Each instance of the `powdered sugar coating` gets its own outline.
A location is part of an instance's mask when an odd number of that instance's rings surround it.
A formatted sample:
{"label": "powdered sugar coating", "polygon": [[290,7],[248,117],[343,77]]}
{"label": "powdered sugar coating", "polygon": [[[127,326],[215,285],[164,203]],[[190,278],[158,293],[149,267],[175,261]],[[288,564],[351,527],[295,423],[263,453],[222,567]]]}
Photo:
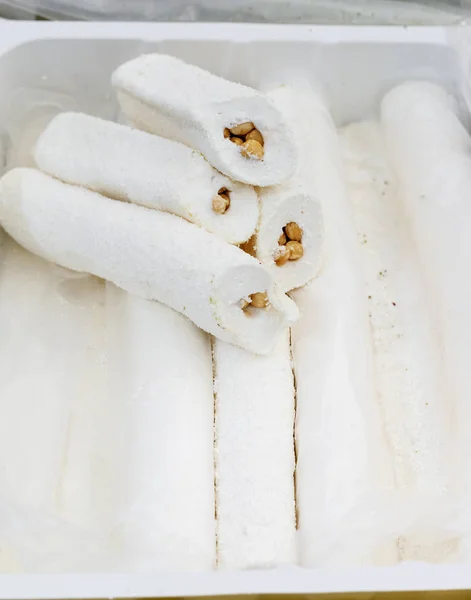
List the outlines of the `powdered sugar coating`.
{"label": "powdered sugar coating", "polygon": [[294,384],[291,366],[289,336],[287,331],[281,338],[272,353],[268,356],[256,357],[241,349],[216,340],[214,346],[215,381],[216,475],[218,518],[217,536],[218,540],[218,566],[227,569],[267,568],[296,563],[296,540],[294,482],[295,465],[293,431],[294,419]]}

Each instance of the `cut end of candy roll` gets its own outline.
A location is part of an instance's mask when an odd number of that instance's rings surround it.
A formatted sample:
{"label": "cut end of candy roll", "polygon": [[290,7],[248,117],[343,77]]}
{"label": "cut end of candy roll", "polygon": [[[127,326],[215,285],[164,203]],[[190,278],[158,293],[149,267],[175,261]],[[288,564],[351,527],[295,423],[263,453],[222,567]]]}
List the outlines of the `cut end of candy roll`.
{"label": "cut end of candy roll", "polygon": [[201,151],[214,166],[235,180],[262,187],[279,184],[293,176],[297,163],[297,155],[296,148],[289,129],[283,118],[270,99],[256,92],[252,97],[231,100],[212,105],[206,109],[204,136]]}
{"label": "cut end of candy roll", "polygon": [[248,239],[256,229],[259,214],[258,199],[253,188],[232,181],[212,168],[202,155],[182,144],[122,125],[80,113],[62,113],[53,119],[37,142],[34,155],[37,166],[44,172],[67,183],[81,186],[109,197],[177,215],[204,228],[231,243],[238,244]]}
{"label": "cut end of candy roll", "polygon": [[406,114],[404,115],[413,113],[419,103],[423,112],[424,107],[423,103],[425,97],[433,105],[438,105],[456,112],[458,108],[456,100],[445,88],[435,83],[427,81],[408,81],[396,86],[389,91],[384,97],[381,104],[381,109],[382,113],[392,110],[396,113],[399,112]]}
{"label": "cut end of candy roll", "polygon": [[245,265],[229,269],[216,286],[215,296],[210,299],[214,317],[221,327],[221,338],[256,354],[267,354],[273,349],[281,333],[299,318],[299,312],[297,306],[289,297],[279,291],[274,287],[272,278],[266,270],[254,263],[254,266]]}
{"label": "cut end of candy roll", "polygon": [[[215,76],[193,65],[186,64],[174,57],[156,54],[142,56],[123,64],[112,75],[112,84],[118,91],[118,98],[121,108],[127,119],[143,130],[179,141],[198,150],[217,169],[234,180],[261,187],[282,183],[294,174],[297,161],[296,148],[289,129],[282,116],[270,99],[258,91]],[[181,92],[182,82],[192,90],[191,103],[187,94]]]}
{"label": "cut end of candy roll", "polygon": [[267,190],[263,190],[261,195],[262,203],[262,211],[256,244],[257,257],[270,271],[277,285],[281,290],[286,291],[303,286],[315,276],[319,267],[324,236],[324,225],[321,207],[317,200],[311,196],[301,193],[284,192],[280,189],[275,188]]}
{"label": "cut end of candy roll", "polygon": [[198,214],[205,229],[221,237],[229,243],[238,244],[245,242],[252,236],[257,226],[259,218],[259,204],[257,195],[253,187],[232,181],[227,177],[215,172],[211,182],[213,190],[211,199],[200,210]]}

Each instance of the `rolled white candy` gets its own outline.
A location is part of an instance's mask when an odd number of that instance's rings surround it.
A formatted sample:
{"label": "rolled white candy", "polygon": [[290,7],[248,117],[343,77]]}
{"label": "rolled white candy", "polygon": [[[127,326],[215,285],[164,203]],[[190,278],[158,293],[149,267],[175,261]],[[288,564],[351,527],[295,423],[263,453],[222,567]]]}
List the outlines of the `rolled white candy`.
{"label": "rolled white candy", "polygon": [[[296,151],[289,131],[279,112],[268,98],[256,90],[221,78],[171,56],[155,54],[141,56],[122,65],[114,72],[112,79],[113,86],[117,89],[119,102],[126,117],[135,125],[145,130],[183,143],[200,151],[207,160],[220,171],[237,181],[260,186],[274,185],[286,180],[294,173],[296,162]],[[223,136],[225,129],[252,122],[263,136],[263,160],[252,156],[245,157],[241,152],[241,148]]]}
{"label": "rolled white candy", "polygon": [[[54,118],[39,138],[34,151],[35,162],[41,170],[65,182],[82,186],[110,197],[131,202],[139,205],[172,213],[216,233],[231,243],[239,243],[248,239],[256,228],[259,215],[258,200],[255,192],[251,187],[233,182],[213,169],[200,154],[181,144],[121,125],[79,113],[63,113]],[[219,192],[227,190],[231,205],[222,215],[214,211],[212,202]]]}
{"label": "rolled white candy", "polygon": [[[80,372],[80,393],[75,397],[67,427],[66,468],[61,472],[60,493],[56,493],[61,520],[81,530],[94,533],[103,543],[82,553],[81,562],[89,571],[130,572],[157,570],[212,570],[215,558],[213,423],[214,416],[210,338],[183,316],[157,302],[144,300],[87,275],[73,279],[73,299],[82,301],[79,309],[92,323],[83,354],[86,358],[84,367]],[[89,280],[101,291],[87,290],[81,281]]]}
{"label": "rolled white candy", "polygon": [[270,355],[257,358],[243,350],[218,340],[214,342],[215,388],[215,432],[217,513],[218,567],[228,569],[267,568],[296,562],[296,536],[294,482],[295,462],[293,432],[295,413],[294,386],[290,352],[289,335],[286,331]]}
{"label": "rolled white candy", "polygon": [[[324,235],[324,225],[321,205],[315,195],[315,184],[312,173],[312,139],[316,134],[313,112],[321,109],[315,106],[313,94],[290,86],[284,85],[270,91],[268,95],[291,127],[297,147],[299,159],[295,175],[283,185],[260,189],[261,211],[260,220],[256,238],[256,257],[269,268],[280,289],[286,291],[303,286],[314,277],[319,267]],[[296,224],[302,235],[291,241],[296,243],[297,251],[301,245],[302,256],[296,259],[296,254],[290,254],[290,237],[285,243],[279,243],[280,236],[288,234]],[[285,253],[292,258],[283,260]]]}
{"label": "rolled white candy", "polygon": [[[256,256],[268,269],[279,286],[280,290],[286,291],[303,286],[314,277],[319,267],[323,238],[323,219],[320,206],[313,196],[306,194],[302,187],[291,186],[289,189],[267,188],[261,191],[261,216],[255,244],[256,250]],[[290,242],[294,242],[287,237],[287,244],[280,244],[279,241],[287,225],[291,226],[297,225],[302,233],[299,243],[302,248],[302,255],[299,259],[283,261],[284,253],[289,254]],[[277,264],[280,259],[284,262]]]}
{"label": "rolled white candy", "polygon": [[[10,235],[26,248],[44,258],[73,270],[90,273],[113,282],[120,287],[143,298],[158,300],[184,314],[198,326],[220,338],[256,353],[269,353],[283,329],[298,316],[297,306],[286,296],[277,291],[269,274],[257,260],[236,247],[174,215],[115,201],[85,189],[68,185],[40,172],[29,169],[16,169],[6,174],[0,182],[0,222]],[[266,292],[268,300],[267,308],[260,309],[250,306],[243,311],[241,300],[259,292]]]}
{"label": "rolled white candy", "polygon": [[65,298],[64,292],[70,283],[66,272],[20,248],[12,239],[5,235],[4,243],[0,243],[0,354],[2,358],[0,366],[0,422],[2,467],[0,471],[0,567],[3,572],[46,572],[90,568],[88,559],[95,550],[96,539],[91,530],[86,531],[63,520],[60,511],[60,489],[68,454],[69,424],[74,403],[81,392],[86,355],[90,340],[89,331],[92,312]]}
{"label": "rolled white candy", "polygon": [[448,470],[451,480],[451,489],[459,508],[454,509],[456,531],[461,531],[461,559],[469,561],[471,554],[471,542],[469,516],[469,504],[471,497],[471,471],[468,458],[471,452],[470,419],[471,378],[469,372],[469,349],[471,345],[471,286],[468,276],[471,247],[471,177],[470,136],[458,117],[458,106],[455,98],[440,86],[427,82],[408,82],[393,89],[384,98],[381,107],[381,120],[386,136],[389,154],[398,177],[400,196],[407,224],[412,234],[418,257],[428,305],[440,351],[441,374],[445,383],[445,403],[451,408],[453,417],[452,442],[452,459]]}
{"label": "rolled white candy", "polygon": [[92,447],[91,465],[99,463],[102,476],[90,481],[78,478],[78,484],[84,482],[84,489],[77,491],[78,498],[85,500],[107,527],[110,571],[181,571],[210,570],[214,567],[216,551],[214,508],[214,474],[213,431],[214,407],[210,338],[181,315],[161,304],[136,297],[106,283],[106,335],[108,390],[92,408],[85,399],[84,406],[94,417],[94,426],[82,429],[80,438],[75,438],[75,448],[85,454]]}
{"label": "rolled white candy", "polygon": [[368,297],[368,307],[373,345],[374,377],[381,400],[383,425],[392,453],[395,485],[404,501],[399,546],[401,560],[419,560],[429,562],[447,562],[457,550],[457,535],[452,526],[456,508],[450,486],[451,442],[451,421],[452,409],[444,379],[435,320],[431,311],[430,295],[424,285],[423,272],[418,263],[416,248],[401,205],[402,191],[398,190],[398,181],[388,164],[385,144],[380,125],[376,121],[351,124],[343,132],[344,162],[350,202],[353,209]]}
{"label": "rolled white candy", "polygon": [[292,338],[297,394],[296,432],[297,450],[297,468],[296,475],[300,562],[304,567],[345,566],[356,564],[389,564],[397,561],[396,533],[390,503],[394,482],[387,445],[383,433],[374,383],[366,291],[364,287],[356,236],[343,181],[343,169],[337,132],[328,111],[321,100],[311,95],[311,117],[316,133],[312,140],[311,163],[316,184],[314,190],[322,205],[326,231],[323,267],[317,278],[293,294],[302,307],[302,318],[292,330]]}

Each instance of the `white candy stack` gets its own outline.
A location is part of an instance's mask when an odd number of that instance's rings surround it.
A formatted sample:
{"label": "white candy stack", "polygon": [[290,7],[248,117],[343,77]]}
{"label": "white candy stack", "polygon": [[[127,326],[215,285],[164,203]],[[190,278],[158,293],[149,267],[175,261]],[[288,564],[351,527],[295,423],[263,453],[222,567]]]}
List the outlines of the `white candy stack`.
{"label": "white candy stack", "polygon": [[199,151],[218,170],[237,181],[260,186],[279,184],[292,176],[296,166],[296,150],[288,128],[279,112],[268,98],[256,90],[221,78],[171,56],[152,54],[141,56],[122,65],[113,73],[112,83],[117,90],[121,109],[132,124],[142,129],[185,144]]}
{"label": "white candy stack", "polygon": [[466,537],[461,551],[462,557],[469,560],[471,553],[469,506],[471,498],[471,472],[468,458],[471,452],[471,442],[469,434],[471,386],[469,371],[469,349],[471,345],[471,284],[467,275],[471,250],[471,177],[470,136],[459,120],[456,100],[442,88],[429,82],[411,82],[398,86],[386,95],[382,102],[381,115],[391,158],[398,177],[403,208],[416,245],[420,266],[434,327],[438,337],[447,404],[451,405],[454,417],[453,434],[454,455],[449,470],[456,502],[454,522],[448,523],[458,538],[460,533]]}
{"label": "white candy stack", "polygon": [[[257,225],[259,213],[257,197],[252,187],[233,182],[213,169],[200,154],[181,144],[121,125],[79,113],[63,113],[53,119],[39,138],[34,153],[36,164],[42,171],[68,183],[82,186],[110,197],[178,215],[218,235],[229,242],[238,244],[247,240],[253,233]],[[228,196],[229,207],[223,206],[224,194]]]}
{"label": "white candy stack", "polygon": [[[285,295],[277,292],[270,276],[257,260],[213,235],[173,215],[111,200],[94,192],[65,184],[32,169],[16,169],[6,174],[0,182],[0,221],[9,234],[30,251],[46,259],[76,271],[86,272],[113,282],[120,287],[143,298],[158,300],[184,314],[204,330],[224,340],[261,354],[271,351],[281,331],[298,316],[296,305]],[[257,293],[264,296],[263,310],[258,310],[255,303],[245,306]]]}
{"label": "white candy stack", "polygon": [[300,86],[295,87],[284,85],[270,91],[269,96],[289,124],[293,132],[299,158],[295,175],[288,182],[278,186],[260,189],[261,213],[255,244],[257,257],[269,269],[280,288],[285,291],[303,286],[315,276],[320,264],[324,232],[323,218],[321,205],[315,195],[315,182],[311,163],[312,155],[312,140],[317,134],[311,119],[312,107],[303,105],[299,95]]}
{"label": "white candy stack", "polygon": [[274,351],[267,357],[256,357],[241,349],[216,340],[214,344],[215,383],[217,521],[218,567],[225,569],[267,568],[296,562],[294,478],[295,463],[293,434],[295,405],[293,376],[291,366],[289,336],[287,331]]}
{"label": "white candy stack", "polygon": [[325,257],[319,275],[309,286],[293,293],[302,310],[302,318],[292,330],[292,339],[297,391],[296,439],[297,443],[297,469],[296,474],[300,561],[305,567],[340,566],[359,564],[389,564],[397,561],[396,538],[392,523],[385,517],[390,509],[386,498],[394,483],[374,390],[366,292],[362,283],[356,237],[344,186],[339,144],[335,127],[323,102],[317,95],[299,90],[296,106],[299,114],[309,114],[310,126],[316,132],[311,141],[311,165],[316,196],[320,199],[324,215],[326,234]]}

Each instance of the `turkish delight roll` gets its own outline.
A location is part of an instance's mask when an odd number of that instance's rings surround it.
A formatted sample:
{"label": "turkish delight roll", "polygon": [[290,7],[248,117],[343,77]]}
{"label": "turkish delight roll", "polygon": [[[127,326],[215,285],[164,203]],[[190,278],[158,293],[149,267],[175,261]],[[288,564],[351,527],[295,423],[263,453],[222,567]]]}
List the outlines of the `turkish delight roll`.
{"label": "turkish delight roll", "polygon": [[350,199],[353,207],[368,296],[368,305],[374,352],[374,370],[386,435],[392,452],[395,484],[404,503],[403,522],[400,526],[399,551],[402,560],[445,561],[453,553],[454,537],[447,529],[453,510],[449,484],[451,407],[447,401],[440,361],[439,347],[414,244],[404,216],[397,179],[388,164],[384,137],[379,122],[364,122],[349,125],[343,132],[343,144]]}
{"label": "turkish delight roll", "polygon": [[[444,381],[444,401],[452,416],[451,437],[448,441],[452,450],[452,457],[445,469],[450,478],[450,485],[440,487],[441,494],[451,491],[454,498],[453,518],[439,522],[443,529],[448,528],[448,537],[463,542],[460,555],[468,560],[471,553],[469,512],[468,508],[471,495],[471,472],[468,459],[471,448],[469,425],[470,419],[471,379],[469,375],[469,349],[471,345],[471,323],[469,313],[471,290],[467,277],[471,252],[471,177],[470,136],[460,121],[458,103],[444,88],[430,82],[408,82],[396,87],[384,97],[381,108],[381,120],[385,131],[389,155],[397,175],[401,201],[408,227],[416,250],[427,302],[423,309],[429,312],[438,345],[440,374]],[[440,560],[450,557],[450,549],[445,548]]]}
{"label": "turkish delight roll", "polygon": [[286,331],[270,355],[255,357],[244,350],[218,340],[214,342],[215,388],[215,424],[218,566],[227,569],[265,568],[296,562],[294,476],[295,461],[293,436],[295,403],[293,375],[291,365],[289,335]]}
{"label": "turkish delight roll", "polygon": [[394,483],[390,457],[382,429],[381,417],[373,380],[372,357],[366,291],[363,283],[355,230],[345,188],[338,135],[324,100],[317,94],[300,89],[298,93],[309,94],[303,101],[310,106],[310,119],[316,134],[312,139],[311,162],[316,195],[321,201],[326,231],[324,257],[318,276],[307,286],[292,293],[301,308],[302,318],[292,330],[292,338],[297,394],[296,432],[297,454],[296,476],[298,520],[301,564],[310,567],[390,564],[398,561],[393,506]]}
{"label": "turkish delight roll", "polygon": [[[2,461],[0,472],[0,572],[52,572],[81,570],[89,568],[88,558],[98,550],[99,542],[96,535],[63,519],[60,513],[60,489],[65,470],[71,413],[73,405],[80,392],[87,349],[90,341],[89,328],[91,319],[88,311],[67,295],[71,274],[30,254],[0,230],[0,325],[0,418],[0,450]],[[82,280],[92,280],[87,275]]]}
{"label": "turkish delight roll", "polygon": [[262,354],[270,351],[282,330],[299,315],[293,301],[277,290],[270,275],[257,260],[236,247],[174,215],[112,200],[94,192],[66,184],[38,171],[27,169],[16,169],[7,173],[0,182],[0,223],[25,248],[45,259],[76,271],[86,272],[110,281],[129,292],[147,299],[158,300],[183,314],[204,330],[224,340]]}
{"label": "turkish delight roll", "polygon": [[315,182],[313,181],[311,160],[312,154],[312,138],[316,136],[315,124],[312,117],[315,110],[311,103],[309,94],[303,94],[291,85],[284,85],[271,90],[268,95],[286,119],[292,130],[297,147],[299,159],[295,175],[287,182],[281,185],[260,189],[261,211],[260,220],[256,238],[256,257],[269,268],[280,289],[287,291],[303,286],[314,277],[319,267],[323,243],[324,231],[323,217],[321,205],[315,194]]}
{"label": "turkish delight roll", "polygon": [[97,500],[103,511],[109,532],[111,568],[118,571],[195,570],[212,570],[216,557],[213,435],[214,405],[210,338],[181,315],[161,304],[133,296],[108,283],[106,304],[109,392],[101,412],[101,433],[96,440],[100,464],[107,474],[106,485],[100,484],[101,496]]}
{"label": "turkish delight roll", "polygon": [[156,54],[150,54],[138,57],[120,66],[113,74],[112,81],[118,92],[118,99],[122,110],[129,121],[141,129],[181,142],[199,151],[218,170],[237,181],[260,186],[277,184],[287,179],[294,173],[296,162],[296,150],[288,128],[279,112],[268,98],[260,92],[240,84],[228,81],[171,56]]}
{"label": "turkish delight roll", "polygon": [[233,182],[213,169],[199,153],[181,144],[115,123],[79,113],[62,113],[53,119],[39,138],[34,151],[35,162],[41,170],[67,183],[79,185],[113,198],[172,213],[205,228],[232,243],[243,243],[251,236],[257,225],[259,214],[257,194],[251,187]]}

